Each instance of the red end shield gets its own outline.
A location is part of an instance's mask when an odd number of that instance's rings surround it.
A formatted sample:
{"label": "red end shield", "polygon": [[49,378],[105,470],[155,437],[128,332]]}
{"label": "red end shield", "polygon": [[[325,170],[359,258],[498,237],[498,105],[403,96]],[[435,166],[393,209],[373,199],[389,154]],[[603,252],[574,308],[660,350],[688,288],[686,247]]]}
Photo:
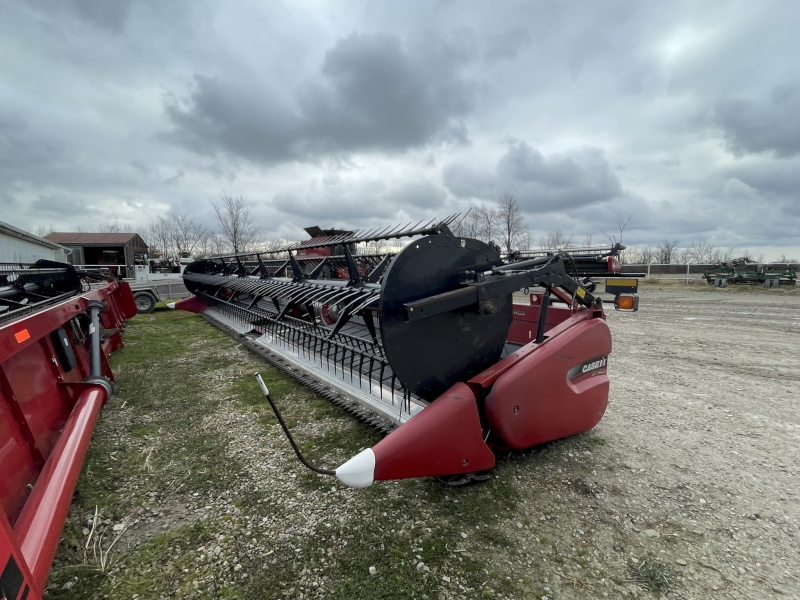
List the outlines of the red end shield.
{"label": "red end shield", "polygon": [[208,306],[207,304],[199,299],[195,296],[191,296],[175,303],[174,308],[189,312],[198,313],[203,312]]}
{"label": "red end shield", "polygon": [[457,383],[420,412],[373,447],[375,458],[375,480],[386,480],[468,473],[490,469],[495,466],[495,456],[483,440],[479,414],[475,397],[469,386],[463,383]]}

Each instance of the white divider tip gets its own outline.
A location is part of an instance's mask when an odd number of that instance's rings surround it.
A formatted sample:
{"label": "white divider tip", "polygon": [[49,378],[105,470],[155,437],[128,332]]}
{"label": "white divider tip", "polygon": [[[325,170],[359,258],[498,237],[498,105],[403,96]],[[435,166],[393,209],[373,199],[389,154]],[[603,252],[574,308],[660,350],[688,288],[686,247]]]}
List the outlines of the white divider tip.
{"label": "white divider tip", "polygon": [[343,483],[352,487],[368,487],[374,482],[375,460],[375,455],[372,449],[368,448],[355,456],[335,470],[336,477]]}

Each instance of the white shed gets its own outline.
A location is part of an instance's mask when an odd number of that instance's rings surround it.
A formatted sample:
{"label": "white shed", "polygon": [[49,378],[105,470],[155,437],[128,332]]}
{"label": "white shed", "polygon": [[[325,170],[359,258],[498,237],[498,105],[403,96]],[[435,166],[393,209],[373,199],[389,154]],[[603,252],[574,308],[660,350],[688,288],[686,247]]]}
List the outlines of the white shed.
{"label": "white shed", "polygon": [[0,263],[33,263],[41,259],[51,260],[59,262],[68,262],[67,257],[70,252],[67,248],[24,231],[4,222],[0,221]]}

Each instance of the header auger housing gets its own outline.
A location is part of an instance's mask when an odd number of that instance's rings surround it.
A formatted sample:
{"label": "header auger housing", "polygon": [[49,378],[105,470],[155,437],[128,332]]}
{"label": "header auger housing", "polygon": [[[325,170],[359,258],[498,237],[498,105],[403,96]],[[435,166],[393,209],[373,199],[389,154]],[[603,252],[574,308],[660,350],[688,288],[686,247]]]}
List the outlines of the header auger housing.
{"label": "header auger housing", "polygon": [[[562,253],[505,263],[496,247],[477,240],[453,236],[448,226],[455,217],[443,221],[366,233],[320,231],[323,235],[271,252],[217,257],[190,265],[183,274],[187,288],[195,295],[175,306],[199,313],[315,390],[390,434],[334,471],[316,470],[334,474],[348,485],[363,486],[378,480],[428,476],[452,477],[451,482],[464,483],[495,466],[494,449],[522,448],[592,429],[604,414],[609,389],[606,368],[611,342],[601,302],[569,275]],[[405,237],[414,238],[395,253],[359,254],[364,242]],[[512,303],[512,294],[525,287],[544,288],[533,303]]]}

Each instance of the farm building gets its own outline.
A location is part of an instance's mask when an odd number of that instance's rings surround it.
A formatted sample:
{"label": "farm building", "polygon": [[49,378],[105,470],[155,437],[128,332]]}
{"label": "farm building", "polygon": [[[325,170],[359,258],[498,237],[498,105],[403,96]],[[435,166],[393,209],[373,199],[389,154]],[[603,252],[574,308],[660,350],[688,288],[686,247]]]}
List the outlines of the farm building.
{"label": "farm building", "polygon": [[148,246],[138,233],[99,233],[67,232],[53,232],[44,237],[48,240],[62,245],[72,250],[69,263],[92,268],[111,268],[115,273],[124,277],[133,277],[133,267],[136,258],[143,259],[137,255],[147,254]]}
{"label": "farm building", "polygon": [[33,263],[41,259],[52,260],[60,262],[67,262],[70,250],[51,240],[41,238],[4,222],[0,222],[0,263]]}

